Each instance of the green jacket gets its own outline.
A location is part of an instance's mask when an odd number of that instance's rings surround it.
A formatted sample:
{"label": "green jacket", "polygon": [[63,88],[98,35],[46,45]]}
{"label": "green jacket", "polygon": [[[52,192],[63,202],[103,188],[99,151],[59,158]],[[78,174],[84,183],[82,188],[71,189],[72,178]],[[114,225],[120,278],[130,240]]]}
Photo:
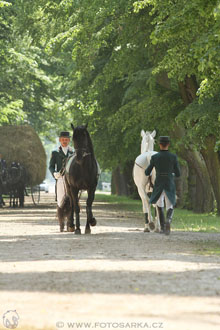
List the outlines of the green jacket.
{"label": "green jacket", "polygon": [[59,149],[57,152],[56,150],[52,152],[51,157],[49,164],[49,169],[52,175],[53,175],[54,172],[59,172],[62,168],[64,164],[64,160],[66,160],[69,156],[73,154],[75,152],[72,150],[68,150],[67,155],[65,155],[62,149],[62,147],[59,147]]}
{"label": "green jacket", "polygon": [[170,202],[175,206],[176,200],[176,189],[174,179],[174,175],[179,178],[180,174],[180,170],[178,162],[176,155],[171,153],[167,150],[161,150],[161,151],[152,156],[151,159],[150,164],[145,171],[145,173],[148,177],[150,175],[153,168],[155,167],[156,173],[156,179],[154,185],[153,191],[150,200],[150,204],[155,204],[159,199],[162,192],[165,191],[166,194]]}

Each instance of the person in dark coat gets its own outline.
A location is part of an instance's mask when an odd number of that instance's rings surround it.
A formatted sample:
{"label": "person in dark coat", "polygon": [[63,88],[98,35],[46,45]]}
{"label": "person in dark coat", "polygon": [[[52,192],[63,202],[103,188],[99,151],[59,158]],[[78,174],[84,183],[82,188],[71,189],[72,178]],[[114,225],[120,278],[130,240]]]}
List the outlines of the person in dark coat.
{"label": "person in dark coat", "polygon": [[59,136],[60,147],[59,147],[58,151],[56,150],[53,151],[51,157],[49,165],[49,169],[51,173],[56,180],[56,185],[57,201],[58,207],[61,207],[65,198],[66,194],[66,190],[64,178],[62,174],[62,169],[65,161],[69,156],[73,155],[73,148],[69,147],[70,140],[70,136],[69,132],[63,131],[62,131]]}
{"label": "person in dark coat", "polygon": [[[176,191],[174,179],[174,176],[179,177],[180,175],[180,170],[177,158],[175,154],[169,152],[168,150],[170,143],[170,138],[167,136],[161,136],[159,139],[160,151],[151,157],[150,164],[145,171],[146,176],[150,175],[153,168],[155,168],[156,172],[156,177],[152,194],[150,198],[150,203],[158,205],[159,214],[161,229],[161,233],[170,234],[170,226],[174,212],[173,208],[176,203]],[[164,208],[164,201],[165,201],[167,213],[166,216],[166,221],[165,223]]]}

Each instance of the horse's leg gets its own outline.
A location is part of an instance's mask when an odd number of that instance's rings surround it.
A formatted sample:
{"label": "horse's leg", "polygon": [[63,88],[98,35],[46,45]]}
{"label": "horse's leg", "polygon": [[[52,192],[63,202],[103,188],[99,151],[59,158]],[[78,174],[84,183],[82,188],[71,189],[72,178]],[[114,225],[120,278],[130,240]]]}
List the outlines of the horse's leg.
{"label": "horse's leg", "polygon": [[24,189],[26,188],[22,187],[21,187],[19,191],[19,205],[22,209],[24,206]]}
{"label": "horse's leg", "polygon": [[74,209],[76,220],[76,225],[75,234],[81,234],[80,223],[80,213],[79,200],[78,195],[79,191],[78,189],[74,189],[72,192],[73,202]]}
{"label": "horse's leg", "polygon": [[133,175],[134,181],[137,187],[139,195],[142,201],[143,213],[144,213],[145,221],[145,227],[144,232],[148,232],[150,231],[149,224],[150,222],[152,225],[151,206],[150,208],[149,198],[146,191],[146,187],[148,180],[144,172],[144,169],[140,167],[135,164],[133,170]]}
{"label": "horse's leg", "polygon": [[70,209],[68,213],[67,227],[67,231],[69,232],[73,232],[75,231],[74,216],[74,211],[73,204],[70,200]]}
{"label": "horse's leg", "polygon": [[13,191],[13,206],[15,209],[15,204],[16,200],[15,191]]}
{"label": "horse's leg", "polygon": [[93,216],[92,209],[92,205],[94,200],[95,192],[96,188],[93,188],[88,190],[88,194],[86,210],[87,214],[87,221],[85,230],[85,234],[90,234],[91,232],[90,225],[93,226],[95,226],[97,223],[96,219]]}
{"label": "horse's leg", "polygon": [[155,207],[155,232],[158,232],[156,233],[160,232],[161,226],[161,222],[160,224],[161,218],[160,211],[161,211],[157,205]]}
{"label": "horse's leg", "polygon": [[70,188],[67,178],[64,175],[64,179],[65,193],[68,197],[66,200],[67,212],[66,211],[67,223],[67,231],[70,232],[75,232],[74,215],[74,214],[73,195]]}
{"label": "horse's leg", "polygon": [[13,207],[13,190],[10,190],[10,207]]}
{"label": "horse's leg", "polygon": [[19,198],[18,191],[16,191],[16,197],[15,204],[16,202],[16,207],[18,207],[19,203]]}
{"label": "horse's leg", "polygon": [[140,197],[142,201],[143,212],[145,217],[145,227],[144,232],[148,232],[150,231],[149,226],[149,221],[152,221],[151,210],[150,204],[149,202],[149,198],[146,193],[145,191],[145,187],[141,185],[140,185],[136,188],[138,188],[138,192]]}

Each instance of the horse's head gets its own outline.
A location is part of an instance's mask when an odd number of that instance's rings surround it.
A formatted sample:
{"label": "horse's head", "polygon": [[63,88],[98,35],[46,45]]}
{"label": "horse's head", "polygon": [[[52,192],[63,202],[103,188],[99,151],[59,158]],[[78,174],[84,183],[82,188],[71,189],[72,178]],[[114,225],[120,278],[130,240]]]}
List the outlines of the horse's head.
{"label": "horse's head", "polygon": [[141,153],[143,153],[149,151],[153,151],[154,149],[154,137],[156,136],[156,132],[155,130],[152,132],[151,133],[147,131],[142,130],[141,133],[142,138],[141,147]]}
{"label": "horse's head", "polygon": [[11,184],[15,184],[19,182],[21,177],[21,168],[20,164],[16,162],[12,162],[8,169],[8,182]]}
{"label": "horse's head", "polygon": [[76,154],[76,161],[79,163],[81,163],[86,156],[90,154],[89,145],[89,135],[87,129],[88,124],[76,127],[74,127],[71,123],[71,126],[73,130],[73,136],[72,138],[74,147]]}

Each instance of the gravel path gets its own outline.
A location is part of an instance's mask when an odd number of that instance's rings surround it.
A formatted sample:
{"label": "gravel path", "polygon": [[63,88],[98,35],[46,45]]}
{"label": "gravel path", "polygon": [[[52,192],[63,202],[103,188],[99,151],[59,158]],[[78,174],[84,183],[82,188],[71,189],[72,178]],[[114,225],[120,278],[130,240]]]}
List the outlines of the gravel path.
{"label": "gravel path", "polygon": [[[183,232],[172,232],[169,237],[154,233],[142,233],[143,222],[141,218],[133,213],[120,212],[104,203],[95,203],[94,212],[99,224],[92,228],[92,234],[78,236],[68,232],[60,233],[55,213],[55,206],[52,194],[43,194],[43,199],[39,207],[35,208],[27,201],[24,210],[4,208],[0,210],[0,329],[4,329],[3,316],[7,311],[16,310],[19,317],[17,329],[75,329],[79,328],[108,329],[180,329],[184,330],[220,329],[220,256],[200,254],[203,247],[210,242],[220,244],[220,234],[214,234]],[[85,216],[84,202],[82,202],[82,232],[84,232]],[[13,316],[11,311],[7,317]]]}

